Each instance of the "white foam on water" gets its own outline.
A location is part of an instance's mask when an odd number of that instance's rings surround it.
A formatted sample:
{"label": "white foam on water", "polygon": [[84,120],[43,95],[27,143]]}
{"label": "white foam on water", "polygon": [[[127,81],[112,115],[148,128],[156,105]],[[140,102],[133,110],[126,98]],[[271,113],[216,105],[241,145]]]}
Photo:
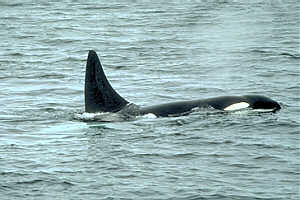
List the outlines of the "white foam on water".
{"label": "white foam on water", "polygon": [[149,113],[142,116],[142,117],[146,119],[154,119],[158,117],[156,115],[152,113]]}
{"label": "white foam on water", "polygon": [[74,114],[74,118],[80,120],[84,120],[85,122],[85,120],[89,121],[90,120],[94,120],[97,115],[100,115],[104,113],[89,113],[85,112],[83,113],[78,113]]}

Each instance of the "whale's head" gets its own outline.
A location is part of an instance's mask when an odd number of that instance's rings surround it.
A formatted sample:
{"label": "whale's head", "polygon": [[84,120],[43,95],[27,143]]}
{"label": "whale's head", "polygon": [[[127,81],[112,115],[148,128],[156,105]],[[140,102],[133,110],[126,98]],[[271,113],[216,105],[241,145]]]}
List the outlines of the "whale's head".
{"label": "whale's head", "polygon": [[281,107],[279,103],[267,97],[258,95],[247,95],[245,96],[244,96],[250,104],[253,109],[269,109],[275,112],[281,109]]}

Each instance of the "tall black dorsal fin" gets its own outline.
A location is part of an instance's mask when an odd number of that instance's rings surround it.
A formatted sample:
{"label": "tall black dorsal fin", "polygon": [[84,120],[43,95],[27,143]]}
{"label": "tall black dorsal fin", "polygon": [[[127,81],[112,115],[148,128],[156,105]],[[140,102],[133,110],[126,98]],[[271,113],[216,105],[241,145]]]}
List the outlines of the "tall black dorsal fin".
{"label": "tall black dorsal fin", "polygon": [[128,102],[123,98],[112,88],[105,75],[102,66],[98,57],[95,51],[90,50],[88,56],[86,68],[85,81],[85,112],[91,113],[100,112],[116,112],[122,109]]}

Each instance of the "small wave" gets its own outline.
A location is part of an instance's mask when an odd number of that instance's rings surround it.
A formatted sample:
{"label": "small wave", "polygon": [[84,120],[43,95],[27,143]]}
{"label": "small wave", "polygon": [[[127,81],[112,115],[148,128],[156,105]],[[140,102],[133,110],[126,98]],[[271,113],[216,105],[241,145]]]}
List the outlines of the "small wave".
{"label": "small wave", "polygon": [[16,57],[18,56],[19,57],[25,56],[25,54],[18,52],[12,52],[14,53],[10,53],[6,54],[9,56]]}
{"label": "small wave", "polygon": [[269,53],[270,55],[270,51],[258,49],[254,49],[249,51],[255,53],[265,54]]}
{"label": "small wave", "polygon": [[1,4],[1,6],[14,7],[19,7],[24,6],[24,3],[13,3],[1,2],[0,6]]}
{"label": "small wave", "polygon": [[75,184],[68,181],[63,180],[65,181],[52,180],[48,180],[36,179],[32,179],[34,180],[19,181],[15,183],[19,185],[22,184],[20,185],[26,184],[30,185],[35,184],[44,184],[42,183],[51,184],[58,184],[66,186],[71,186],[75,185]]}
{"label": "small wave", "polygon": [[277,159],[275,160],[281,159],[279,157],[270,155],[258,155],[260,156],[256,156],[252,159],[259,160],[268,160]]}
{"label": "small wave", "polygon": [[190,152],[188,153],[178,153],[173,155],[174,158],[192,158],[197,157],[197,154],[193,153],[194,152]]}
{"label": "small wave", "polygon": [[255,53],[261,54],[276,55],[285,56],[296,59],[300,59],[300,55],[296,53],[282,52],[283,53],[273,51],[268,49],[252,49],[254,50],[250,50],[250,52]]}
{"label": "small wave", "polygon": [[40,179],[33,179],[35,180],[21,181],[16,182],[16,184],[34,184],[39,183],[44,181]]}
{"label": "small wave", "polygon": [[257,149],[259,148],[264,149],[283,149],[292,150],[296,150],[296,148],[291,147],[278,144],[272,144],[258,143],[254,143],[250,144],[252,143],[249,144],[239,143],[234,146],[241,146],[246,147],[244,146],[253,147]]}
{"label": "small wave", "polygon": [[293,54],[291,53],[285,52],[280,54],[280,55],[286,56],[296,59],[300,59],[300,55]]}
{"label": "small wave", "polygon": [[118,5],[104,6],[106,5],[100,6],[96,6],[94,5],[92,6],[89,5],[84,7],[81,9],[86,10],[90,10],[88,11],[97,10],[114,10],[121,9],[127,7],[124,5]]}
{"label": "small wave", "polygon": [[54,73],[47,73],[49,74],[44,74],[36,76],[33,76],[33,78],[37,78],[52,79],[61,79],[65,78],[65,75],[64,74]]}
{"label": "small wave", "polygon": [[230,164],[230,166],[240,168],[250,169],[254,169],[259,168],[258,166],[246,164],[247,163],[232,163],[234,164]]}

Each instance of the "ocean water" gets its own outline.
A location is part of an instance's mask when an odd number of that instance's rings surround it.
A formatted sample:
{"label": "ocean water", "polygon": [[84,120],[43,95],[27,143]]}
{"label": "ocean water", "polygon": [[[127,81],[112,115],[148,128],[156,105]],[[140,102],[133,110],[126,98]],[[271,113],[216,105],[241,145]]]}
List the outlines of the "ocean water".
{"label": "ocean water", "polygon": [[[0,125],[0,200],[27,199],[167,199],[244,199],[284,199],[299,200],[300,171],[299,154],[300,97],[299,4],[298,0],[254,0],[249,2],[240,0],[226,0],[116,1],[69,0],[42,2],[25,0],[21,1],[0,0]],[[83,85],[87,54],[90,49],[97,51],[111,84],[124,98],[141,106],[181,100],[186,100],[228,95],[258,94],[267,96],[279,102],[283,108],[277,113],[262,113],[247,111],[224,113],[209,111],[200,111],[183,117],[158,118],[146,116],[129,121],[111,122],[84,122],[73,117],[84,111]]]}

